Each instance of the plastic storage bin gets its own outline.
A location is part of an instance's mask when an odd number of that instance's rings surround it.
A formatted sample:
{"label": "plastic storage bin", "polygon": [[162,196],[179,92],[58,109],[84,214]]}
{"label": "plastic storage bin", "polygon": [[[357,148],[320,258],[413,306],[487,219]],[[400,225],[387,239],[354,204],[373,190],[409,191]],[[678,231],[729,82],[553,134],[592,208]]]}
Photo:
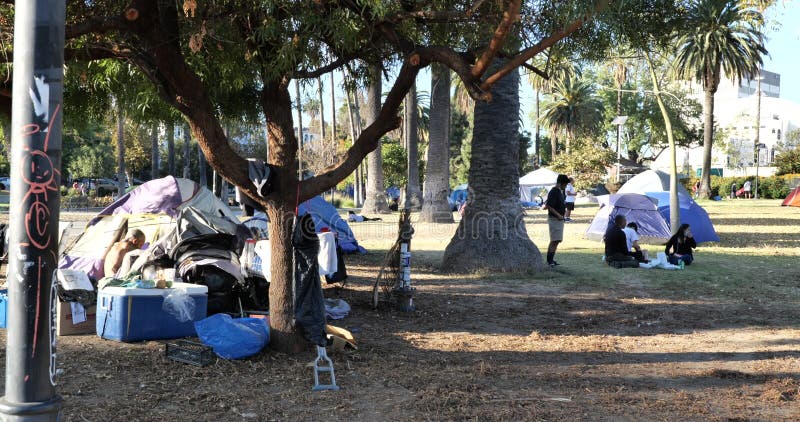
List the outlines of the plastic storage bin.
{"label": "plastic storage bin", "polygon": [[[127,342],[160,339],[171,339],[184,337],[195,336],[194,322],[205,318],[207,310],[207,287],[188,283],[174,283],[172,289],[144,289],[113,287],[104,288],[98,294],[96,327],[98,335],[105,339]],[[194,317],[191,321],[181,322],[174,316],[162,309],[165,297],[176,289],[183,290],[194,299],[195,306]]]}

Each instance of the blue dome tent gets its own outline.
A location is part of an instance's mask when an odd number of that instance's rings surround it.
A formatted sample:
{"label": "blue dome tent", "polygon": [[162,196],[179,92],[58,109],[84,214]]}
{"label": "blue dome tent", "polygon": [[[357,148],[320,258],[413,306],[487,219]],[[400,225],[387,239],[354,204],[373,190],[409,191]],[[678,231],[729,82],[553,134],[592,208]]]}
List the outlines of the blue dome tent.
{"label": "blue dome tent", "polygon": [[[679,192],[678,196],[679,200],[679,214],[681,223],[690,224],[692,232],[697,243],[708,242],[719,242],[720,239],[716,233],[713,224],[706,211],[688,195]],[[646,192],[646,195],[656,200],[658,204],[658,209],[669,225],[670,219],[669,191],[658,191],[656,192]]]}

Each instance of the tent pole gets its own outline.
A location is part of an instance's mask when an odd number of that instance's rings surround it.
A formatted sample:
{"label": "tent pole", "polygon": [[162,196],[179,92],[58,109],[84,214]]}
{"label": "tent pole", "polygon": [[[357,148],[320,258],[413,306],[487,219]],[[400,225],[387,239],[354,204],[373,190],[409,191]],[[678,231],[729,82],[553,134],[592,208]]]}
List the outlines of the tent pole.
{"label": "tent pole", "polygon": [[55,306],[57,302],[52,276],[57,264],[62,122],[63,56],[65,29],[65,0],[31,0],[16,2],[15,7],[12,109],[12,139],[9,256],[9,287],[5,395],[0,401],[0,419],[7,421],[58,421],[62,400],[56,393],[54,378],[56,369],[55,330]]}

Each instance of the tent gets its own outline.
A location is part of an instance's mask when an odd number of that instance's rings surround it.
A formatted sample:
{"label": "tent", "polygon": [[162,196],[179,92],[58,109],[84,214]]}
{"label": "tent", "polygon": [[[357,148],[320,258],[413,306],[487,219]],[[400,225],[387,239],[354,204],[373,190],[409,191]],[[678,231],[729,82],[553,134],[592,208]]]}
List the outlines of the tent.
{"label": "tent", "polygon": [[654,200],[644,195],[629,193],[627,194],[615,194],[598,196],[597,199],[600,204],[600,208],[586,232],[585,237],[592,240],[601,241],[608,227],[613,224],[614,218],[618,215],[625,215],[629,223],[636,222],[638,226],[638,232],[642,243],[661,244],[666,243],[671,234],[667,223],[657,208]]}
{"label": "tent", "polygon": [[298,215],[301,216],[310,213],[314,222],[317,233],[328,230],[336,233],[338,239],[339,245],[345,253],[366,253],[365,249],[359,245],[352,231],[347,222],[338,213],[335,207],[334,207],[320,196],[317,196],[302,203],[298,206]]}
{"label": "tent", "polygon": [[[620,188],[617,193],[632,193],[645,194],[648,192],[657,192],[664,191],[669,192],[670,188],[670,174],[656,170],[647,170],[633,177]],[[678,193],[691,197],[688,191],[680,184],[678,184]]]}
{"label": "tent", "polygon": [[537,202],[537,196],[544,196],[541,192],[547,192],[550,188],[556,184],[558,173],[543,167],[522,176],[519,181],[519,185],[520,201],[527,203]]}
{"label": "tent", "polygon": [[[695,239],[697,243],[714,241],[719,242],[720,240],[706,211],[692,199],[688,192],[681,193],[679,188],[678,198],[679,200],[679,213],[681,224],[685,223],[690,225]],[[657,201],[658,209],[668,224],[670,223],[669,191],[657,191],[655,192],[647,192],[646,195]]]}
{"label": "tent", "polygon": [[64,252],[57,267],[84,270],[90,278],[102,279],[104,258],[110,247],[132,229],[139,229],[145,234],[148,244],[152,245],[173,232],[175,219],[185,209],[191,207],[203,214],[217,218],[228,219],[238,224],[238,220],[228,206],[214,196],[210,190],[190,180],[168,176],[164,178],[152,180],[131,191],[98,213],[87,225],[84,231]]}
{"label": "tent", "polygon": [[782,203],[782,206],[791,206],[800,207],[800,186],[798,186],[789,193]]}

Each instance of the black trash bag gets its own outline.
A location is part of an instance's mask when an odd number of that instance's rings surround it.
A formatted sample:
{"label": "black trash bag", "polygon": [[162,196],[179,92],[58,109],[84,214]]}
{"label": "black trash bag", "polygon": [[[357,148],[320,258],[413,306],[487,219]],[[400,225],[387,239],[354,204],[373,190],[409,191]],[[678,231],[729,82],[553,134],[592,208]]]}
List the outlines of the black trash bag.
{"label": "black trash bag", "polygon": [[324,302],[319,274],[318,263],[319,240],[316,234],[312,217],[307,213],[298,219],[295,224],[292,242],[294,250],[295,272],[295,304],[295,321],[302,328],[304,337],[313,344],[320,346],[326,346],[327,342],[325,331],[325,315]]}

